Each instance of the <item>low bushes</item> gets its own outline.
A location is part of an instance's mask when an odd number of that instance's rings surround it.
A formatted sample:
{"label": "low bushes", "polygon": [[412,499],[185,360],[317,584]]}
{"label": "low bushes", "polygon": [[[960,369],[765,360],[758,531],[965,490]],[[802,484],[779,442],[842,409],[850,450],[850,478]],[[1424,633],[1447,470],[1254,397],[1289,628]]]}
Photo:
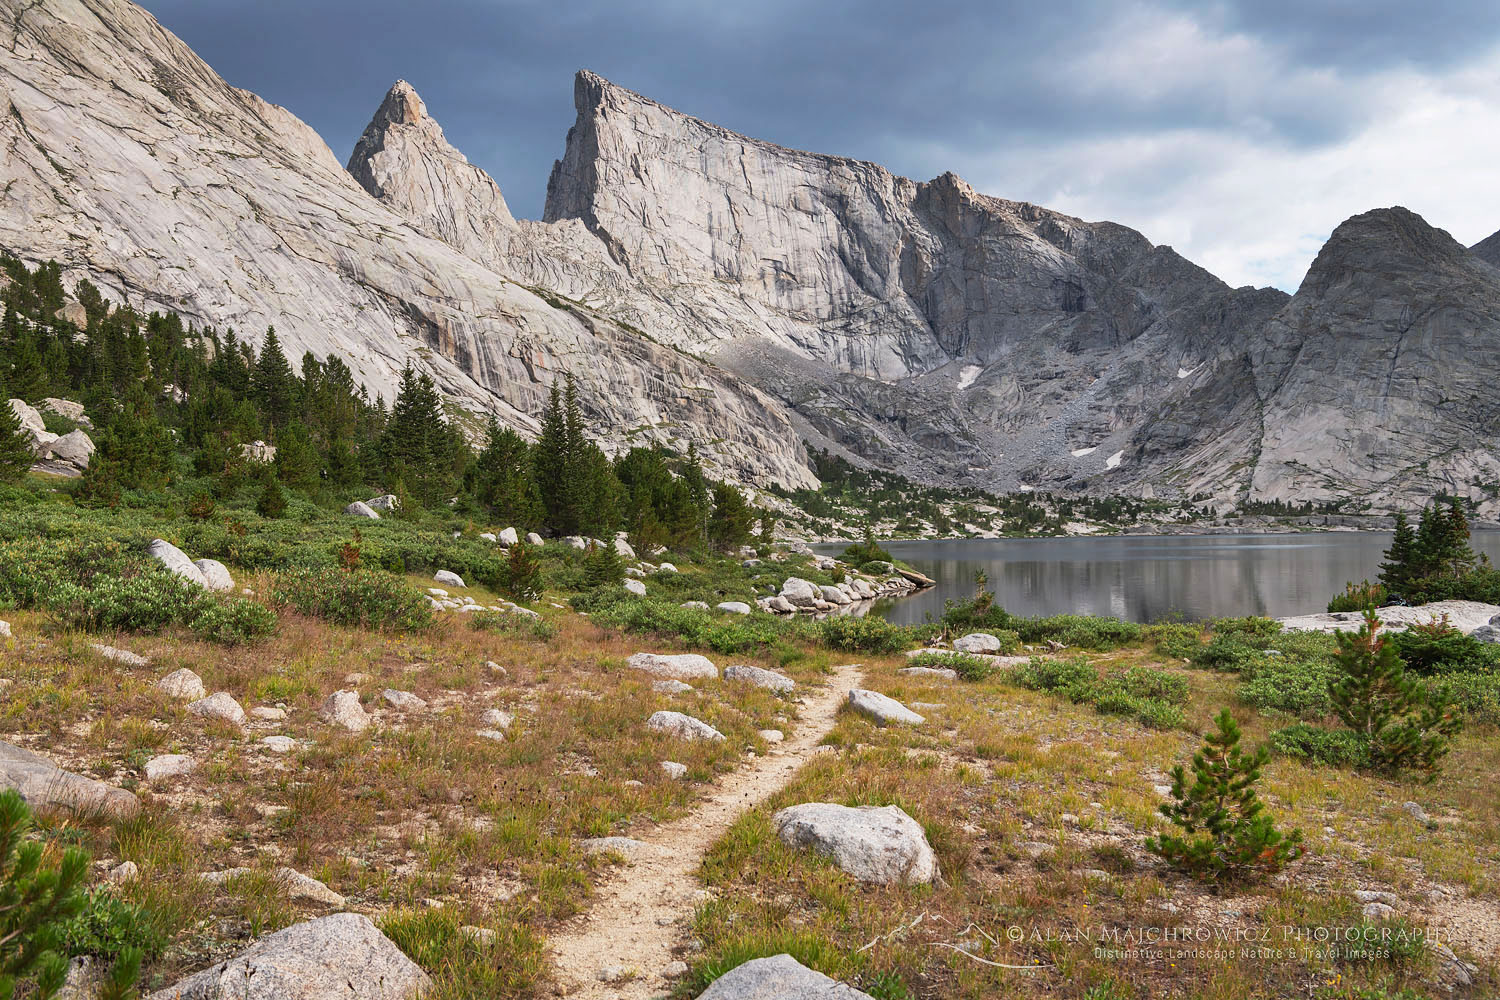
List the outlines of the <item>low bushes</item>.
{"label": "low bushes", "polygon": [[876,617],[831,616],[821,622],[821,641],[832,649],[848,652],[895,653],[905,649],[911,642],[908,630]]}
{"label": "low bushes", "polygon": [[555,637],[557,633],[557,627],[545,619],[528,614],[505,611],[498,612],[483,611],[467,614],[470,628],[476,631],[482,631],[545,642]]}
{"label": "low bushes", "polygon": [[1370,763],[1367,743],[1353,732],[1346,730],[1331,730],[1303,723],[1299,723],[1271,733],[1268,743],[1269,748],[1279,754],[1299,760],[1339,767],[1366,768]]}
{"label": "low bushes", "polygon": [[365,570],[350,572],[329,568],[319,569],[294,569],[278,575],[271,599],[279,606],[290,607],[299,613],[343,625],[369,627],[390,630],[416,630],[430,626],[434,619],[431,607],[425,598],[401,579],[390,574]]}
{"label": "low bushes", "polygon": [[1058,694],[1076,703],[1089,705],[1101,713],[1128,717],[1148,727],[1166,729],[1183,726],[1186,720],[1181,707],[1188,702],[1189,690],[1186,680],[1176,675],[1144,667],[1133,667],[1121,673],[1102,676],[1084,656],[1063,660],[1033,658],[1029,664],[1007,671],[1004,675],[1008,681],[1021,687]]}
{"label": "low bushes", "polygon": [[926,652],[910,658],[908,666],[954,670],[962,680],[973,682],[983,680],[995,674],[998,669],[993,662],[982,657],[964,653]]}

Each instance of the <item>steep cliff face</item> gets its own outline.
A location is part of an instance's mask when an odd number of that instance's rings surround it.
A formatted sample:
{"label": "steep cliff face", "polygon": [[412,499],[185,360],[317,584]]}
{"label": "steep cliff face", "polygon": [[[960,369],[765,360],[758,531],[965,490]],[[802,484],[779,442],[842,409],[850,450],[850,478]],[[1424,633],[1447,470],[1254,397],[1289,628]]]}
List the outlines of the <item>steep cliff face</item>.
{"label": "steep cliff face", "polygon": [[1384,507],[1401,497],[1421,497],[1440,487],[1483,496],[1480,486],[1500,482],[1496,448],[1500,440],[1500,396],[1493,390],[1500,376],[1500,271],[1407,209],[1391,208],[1358,215],[1339,226],[1319,254],[1294,299],[1268,324],[1251,357],[1263,409],[1264,437],[1251,488],[1257,496],[1320,500],[1337,496],[1363,496]]}
{"label": "steep cliff face", "polygon": [[[403,189],[412,223],[367,195],[314,132],[286,111],[230,86],[145,12],[124,0],[0,0],[0,15],[13,38],[0,52],[0,188],[7,192],[0,215],[0,246],[27,261],[59,260],[70,280],[88,276],[113,296],[143,308],[171,309],[200,324],[234,328],[255,340],[273,323],[289,351],[343,354],[367,386],[390,397],[396,374],[409,358],[432,370],[450,399],[472,413],[494,412],[513,427],[531,428],[552,379],[567,372],[579,378],[593,423],[618,446],[640,440],[697,441],[709,457],[739,476],[803,485],[814,481],[782,405],[716,368],[648,340],[581,307],[550,302],[490,269],[472,251],[511,222],[497,187],[458,156],[442,183]],[[384,185],[403,155],[400,138],[431,123],[408,88],[381,108],[390,129],[368,139],[366,184]]]}

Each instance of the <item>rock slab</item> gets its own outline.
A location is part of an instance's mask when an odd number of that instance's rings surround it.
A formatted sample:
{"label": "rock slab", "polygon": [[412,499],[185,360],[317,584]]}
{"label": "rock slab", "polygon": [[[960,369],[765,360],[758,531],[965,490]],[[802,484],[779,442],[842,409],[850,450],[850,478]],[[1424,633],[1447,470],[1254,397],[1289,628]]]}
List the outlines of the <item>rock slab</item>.
{"label": "rock slab", "polygon": [[223,997],[254,1000],[409,1000],[431,985],[428,976],[409,959],[362,914],[341,913],[294,925],[264,938],[233,958],[215,965],[151,996],[150,1000],[218,1000]]}
{"label": "rock slab", "polygon": [[632,669],[642,671],[656,677],[683,680],[718,677],[718,669],[708,658],[698,654],[661,654],[642,652],[632,655],[627,661],[627,666]]}
{"label": "rock slab", "polygon": [[880,693],[864,689],[853,689],[848,696],[848,703],[853,710],[867,717],[880,726],[896,724],[918,725],[925,721],[924,717],[912,711],[898,701]]}
{"label": "rock slab", "polygon": [[699,1000],[873,1000],[870,995],[841,983],[804,966],[787,953],[774,956],[751,960],[733,969],[716,980],[699,996]]}
{"label": "rock slab", "polygon": [[15,789],[33,809],[61,809],[84,814],[99,812],[114,818],[129,818],[138,811],[139,802],[131,792],[111,786],[91,778],[63,770],[44,757],[7,743],[0,743],[0,787]]}

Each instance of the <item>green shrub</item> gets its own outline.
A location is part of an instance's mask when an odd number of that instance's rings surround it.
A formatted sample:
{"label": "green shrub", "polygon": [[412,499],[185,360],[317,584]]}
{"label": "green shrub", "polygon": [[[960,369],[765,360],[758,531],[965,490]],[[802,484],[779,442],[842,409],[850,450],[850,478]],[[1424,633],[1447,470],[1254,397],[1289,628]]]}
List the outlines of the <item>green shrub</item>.
{"label": "green shrub", "polygon": [[1358,584],[1347,582],[1344,593],[1335,596],[1328,602],[1327,611],[1333,613],[1361,611],[1366,608],[1383,606],[1390,597],[1383,585],[1365,580]]}
{"label": "green shrub", "polygon": [[1172,768],[1172,802],[1161,805],[1160,811],[1183,832],[1147,838],[1145,846],[1174,867],[1207,880],[1247,878],[1275,873],[1304,854],[1300,830],[1284,835],[1277,831],[1254,790],[1269,755],[1264,746],[1247,755],[1239,746],[1241,731],[1227,708],[1218,715],[1216,732],[1209,734],[1193,759],[1191,782],[1181,764]]}
{"label": "green shrub", "polygon": [[256,602],[237,598],[221,602],[209,601],[191,622],[191,628],[199,638],[224,645],[236,645],[261,640],[275,633],[278,623],[277,615],[269,608]]}
{"label": "green shrub", "polygon": [[1407,667],[1420,674],[1429,675],[1442,670],[1492,672],[1500,668],[1500,646],[1485,643],[1452,627],[1445,617],[1432,625],[1412,625],[1406,631],[1391,633],[1385,641],[1392,645]]}
{"label": "green shrub", "polygon": [[498,612],[485,611],[468,614],[470,628],[476,631],[482,631],[547,642],[557,635],[557,627],[542,617],[516,612],[504,611]]}
{"label": "green shrub", "polygon": [[858,566],[873,562],[892,562],[891,554],[876,543],[872,532],[867,529],[861,542],[850,545],[844,551],[842,555],[843,561],[851,565]]}
{"label": "green shrub", "polygon": [[1368,745],[1360,736],[1348,730],[1333,730],[1301,723],[1273,732],[1268,739],[1269,746],[1274,752],[1294,759],[1340,767],[1366,767],[1369,763]]}
{"label": "green shrub", "polygon": [[110,631],[115,630],[155,633],[172,624],[193,622],[211,601],[201,589],[159,566],[142,564],[131,577],[96,577],[86,585],[64,582],[57,584],[44,602],[67,626],[89,631]]}
{"label": "green shrub", "polygon": [[925,652],[910,658],[908,666],[955,670],[961,680],[973,682],[983,680],[993,675],[998,669],[994,662],[975,655],[951,652]]}
{"label": "green shrub", "polygon": [[1201,646],[1191,654],[1190,659],[1193,665],[1200,668],[1224,672],[1241,672],[1262,658],[1261,650],[1235,635],[1216,635],[1206,644]]}
{"label": "green shrub", "polygon": [[1500,673],[1489,672],[1452,671],[1438,674],[1434,679],[1446,685],[1450,696],[1468,720],[1474,723],[1500,726]]}
{"label": "green shrub", "polygon": [[1073,701],[1080,702],[1090,700],[1099,687],[1099,676],[1095,667],[1084,657],[1076,657],[1064,660],[1039,657],[1033,657],[1028,664],[1013,669],[1009,674],[1009,679],[1017,685],[1028,689],[1061,694]]}
{"label": "green shrub", "polygon": [[821,624],[821,638],[824,644],[833,649],[846,652],[894,653],[905,649],[910,641],[906,630],[877,617],[858,617],[849,615],[827,617]]}
{"label": "green shrub", "polygon": [[1196,624],[1160,623],[1142,628],[1142,640],[1151,643],[1158,654],[1176,659],[1190,660],[1202,646],[1202,627]]}
{"label": "green shrub", "polygon": [[152,958],[160,954],[168,944],[168,936],[139,906],[116,897],[108,887],[97,886],[86,890],[81,910],[62,925],[62,949],[69,957],[90,956],[113,962],[131,949],[139,951],[144,958]]}
{"label": "green shrub", "polygon": [[1257,616],[1222,618],[1213,621],[1210,626],[1216,636],[1240,636],[1255,644],[1262,644],[1281,635],[1283,631],[1281,624],[1273,619]]}
{"label": "green shrub", "polygon": [[433,611],[426,598],[398,577],[376,571],[360,570],[352,572],[326,568],[314,570],[290,570],[278,576],[271,596],[275,605],[291,607],[299,613],[343,625],[379,628],[389,630],[413,630],[426,628],[434,622]]}
{"label": "green shrub", "polygon": [[887,559],[875,559],[860,564],[858,568],[862,573],[876,577],[888,575],[893,572],[893,563]]}
{"label": "green shrub", "polygon": [[1067,647],[1099,651],[1108,651],[1140,640],[1143,628],[1138,624],[1105,617],[1070,615],[1060,615],[1044,618],[1022,619],[1012,618],[1002,626],[1014,630],[1022,642],[1031,644],[1054,641]]}
{"label": "green shrub", "polygon": [[1328,687],[1337,675],[1331,662],[1324,660],[1307,661],[1283,656],[1266,658],[1256,665],[1249,679],[1238,689],[1238,698],[1262,712],[1279,711],[1310,719],[1324,718],[1333,711]]}

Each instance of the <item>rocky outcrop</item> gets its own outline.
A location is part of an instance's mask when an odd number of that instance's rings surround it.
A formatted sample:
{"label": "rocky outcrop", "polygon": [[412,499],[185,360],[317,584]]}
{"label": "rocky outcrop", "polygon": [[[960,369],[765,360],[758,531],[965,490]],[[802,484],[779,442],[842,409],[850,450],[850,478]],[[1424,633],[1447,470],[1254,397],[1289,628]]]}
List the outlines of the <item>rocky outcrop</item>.
{"label": "rocky outcrop", "polygon": [[656,677],[684,681],[698,679],[717,679],[718,669],[711,660],[699,654],[661,654],[641,652],[628,657],[627,665],[630,669],[641,671]]}
{"label": "rocky outcrop", "polygon": [[685,714],[671,711],[657,711],[648,718],[646,725],[649,730],[687,741],[703,740],[723,741],[725,736],[709,724]]}
{"label": "rocky outcrop", "polygon": [[[57,259],[69,285],[87,276],[108,296],[142,309],[170,310],[201,326],[232,327],[254,341],[273,323],[287,353],[340,354],[370,391],[391,399],[399,371],[410,358],[428,368],[458,413],[494,414],[506,425],[531,433],[553,380],[567,373],[577,377],[590,425],[603,431],[607,445],[656,440],[683,448],[694,439],[710,464],[732,478],[812,485],[804,454],[783,407],[725,372],[642,336],[598,313],[538,294],[429,234],[368,194],[311,129],[285,110],[228,84],[145,11],[125,0],[0,1],[9,41],[0,51],[0,185],[7,193],[0,219],[0,246],[31,263]],[[387,119],[405,121],[394,100]]]}

